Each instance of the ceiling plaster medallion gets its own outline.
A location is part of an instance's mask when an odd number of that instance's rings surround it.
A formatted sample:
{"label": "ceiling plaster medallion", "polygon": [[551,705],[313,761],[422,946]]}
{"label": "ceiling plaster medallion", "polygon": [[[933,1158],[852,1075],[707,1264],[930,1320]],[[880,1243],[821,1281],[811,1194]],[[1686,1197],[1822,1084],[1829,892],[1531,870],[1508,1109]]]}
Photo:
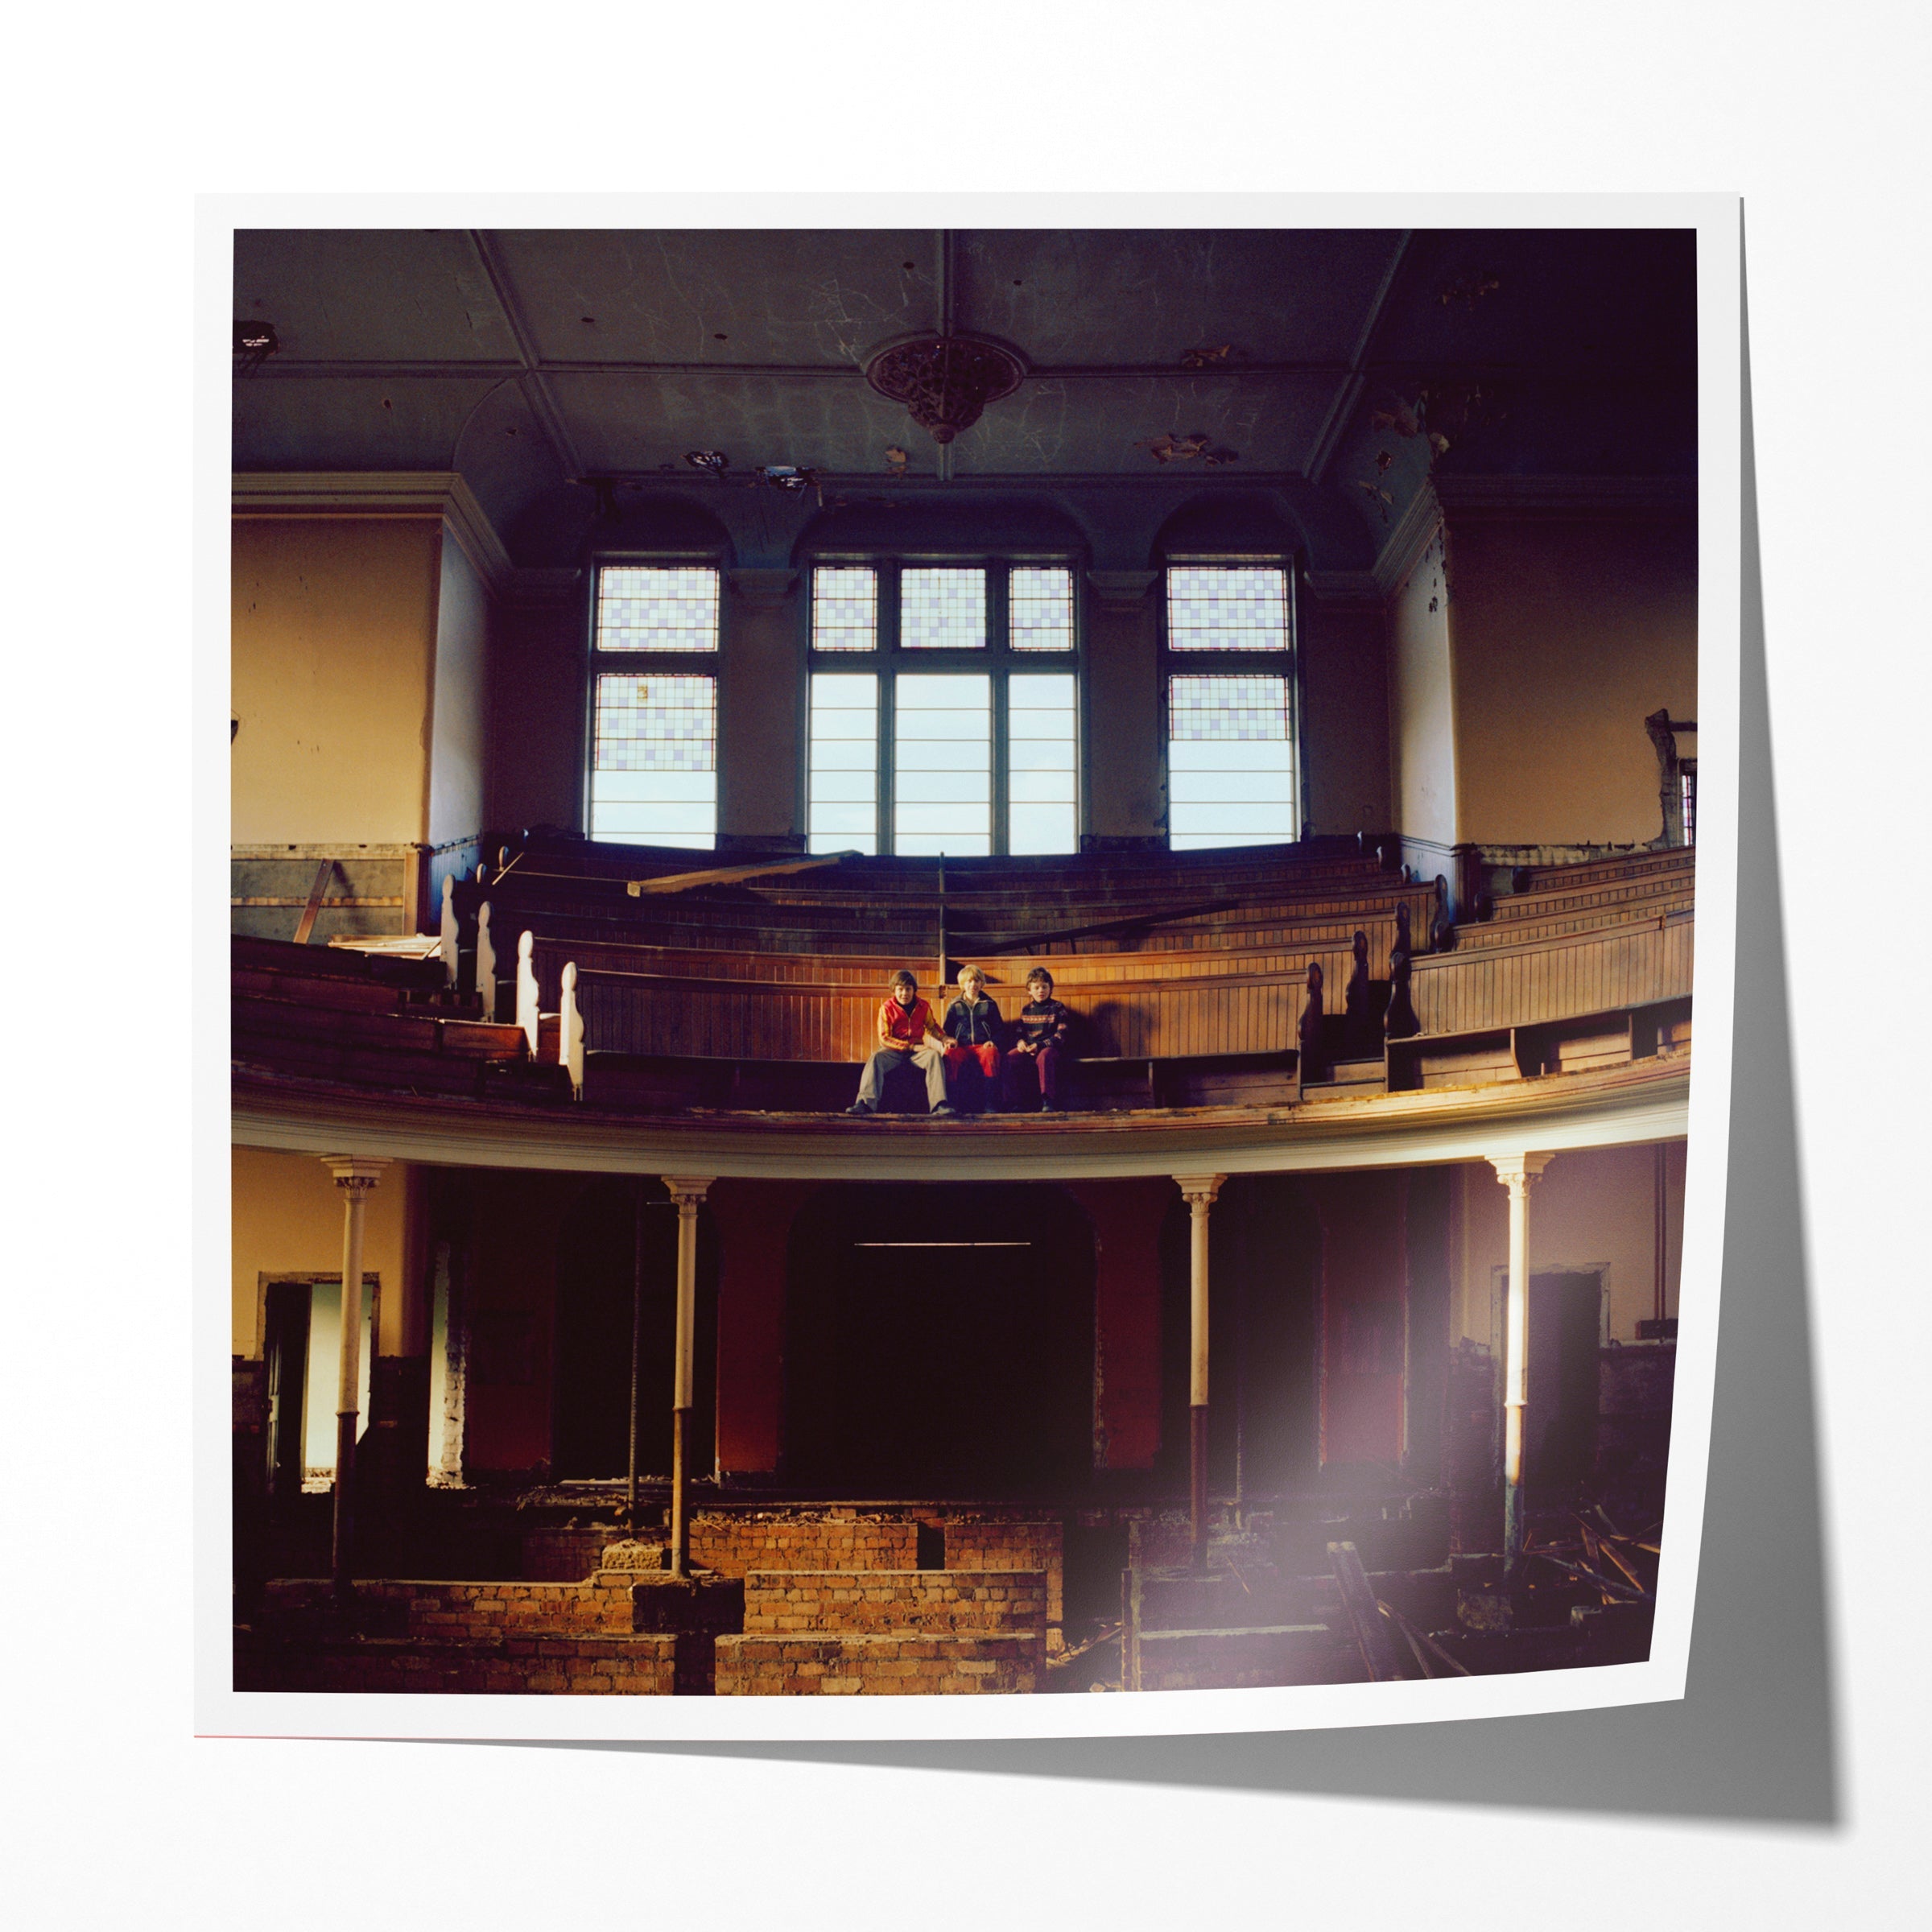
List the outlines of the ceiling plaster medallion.
{"label": "ceiling plaster medallion", "polygon": [[956,334],[921,336],[886,348],[868,362],[865,373],[873,389],[906,405],[912,418],[943,445],[977,421],[987,404],[1013,394],[1024,379],[1026,365],[1016,352],[984,337]]}

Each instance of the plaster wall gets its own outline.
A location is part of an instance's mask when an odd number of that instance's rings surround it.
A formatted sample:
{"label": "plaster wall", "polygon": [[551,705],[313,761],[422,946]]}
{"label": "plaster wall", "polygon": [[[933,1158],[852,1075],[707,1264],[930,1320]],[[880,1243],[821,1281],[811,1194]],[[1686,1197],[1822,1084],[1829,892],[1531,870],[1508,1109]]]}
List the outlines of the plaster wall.
{"label": "plaster wall", "polygon": [[471,836],[484,828],[489,601],[484,582],[459,544],[446,537],[441,546],[436,628],[427,838],[436,844]]}
{"label": "plaster wall", "polygon": [[[1642,1146],[1572,1151],[1556,1156],[1533,1187],[1528,1199],[1530,1272],[1607,1266],[1611,1292],[1609,1339],[1623,1344],[1636,1341],[1638,1322],[1652,1318],[1655,1305],[1655,1148]],[[1452,1316],[1458,1335],[1488,1345],[1492,1340],[1496,1271],[1508,1264],[1508,1193],[1487,1164],[1460,1169],[1455,1227]],[[1666,1253],[1664,1312],[1677,1313],[1682,1253],[1686,1146],[1681,1141],[1664,1145]]]}
{"label": "plaster wall", "polygon": [[1388,699],[1389,782],[1396,828],[1406,835],[1447,847],[1458,837],[1458,752],[1448,601],[1444,589],[1443,540],[1439,530],[1394,594],[1388,614]]}
{"label": "plaster wall", "polygon": [[1094,596],[1088,601],[1084,680],[1086,800],[1085,830],[1100,839],[1151,839],[1165,835],[1166,817],[1162,772],[1164,741],[1156,606],[1150,596],[1132,601]]}
{"label": "plaster wall", "polygon": [[[320,1158],[246,1147],[232,1149],[231,1288],[232,1353],[255,1359],[261,1356],[260,1278],[308,1274],[341,1278],[345,1218],[341,1194]],[[398,1163],[386,1172],[365,1208],[365,1274],[381,1280],[382,1331],[378,1344],[385,1355],[404,1353],[410,1258],[419,1201],[419,1179],[409,1163]],[[427,1332],[411,1352],[427,1347]]]}
{"label": "plaster wall", "polygon": [[1310,597],[1300,603],[1298,641],[1303,709],[1300,735],[1307,768],[1307,830],[1323,835],[1385,831],[1391,824],[1389,663],[1385,646],[1386,621],[1379,603],[1321,603]]}
{"label": "plaster wall", "polygon": [[810,572],[800,572],[790,592],[780,599],[746,592],[737,581],[742,573],[728,572],[720,677],[720,758],[719,830],[721,838],[778,840],[803,836],[801,721],[805,712],[805,661],[803,646]]}
{"label": "plaster wall", "polygon": [[578,831],[584,825],[584,795],[580,766],[585,742],[588,696],[585,613],[581,587],[543,601],[510,602],[500,610],[492,656],[489,708],[490,752],[485,821],[491,829],[510,832],[543,824]]}
{"label": "plaster wall", "polygon": [[1453,520],[1449,540],[1455,749],[1455,838],[1484,844],[1624,844],[1649,842],[1662,834],[1657,759],[1642,720],[1662,707],[1681,720],[1697,716],[1697,558],[1695,519],[1683,515],[1569,518],[1484,516]]}
{"label": "plaster wall", "polygon": [[440,521],[410,518],[239,518],[233,524],[231,705],[241,724],[231,750],[232,840],[240,844],[417,842],[428,836],[432,698],[443,543]]}

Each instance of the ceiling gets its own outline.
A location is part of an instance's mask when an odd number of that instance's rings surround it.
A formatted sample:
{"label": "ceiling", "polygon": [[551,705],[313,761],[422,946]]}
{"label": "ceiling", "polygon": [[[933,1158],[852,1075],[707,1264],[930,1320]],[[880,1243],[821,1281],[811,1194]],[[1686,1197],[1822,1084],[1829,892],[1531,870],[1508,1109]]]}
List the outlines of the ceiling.
{"label": "ceiling", "polygon": [[[811,516],[854,502],[893,507],[942,491],[959,507],[1026,494],[1092,527],[1133,532],[1199,492],[1269,499],[1335,568],[1365,562],[1432,466],[1504,473],[1690,474],[1695,466],[1695,237],[1689,230],[275,230],[237,233],[233,315],[275,324],[279,353],[234,384],[236,469],[462,471],[519,564],[566,561],[602,516],[671,499],[708,508],[753,547],[784,548]],[[871,353],[894,339],[935,329],[989,335],[1019,350],[1029,369],[1022,387],[943,448],[864,378]],[[814,471],[816,488],[791,499],[743,487],[769,464]],[[696,448],[726,452],[726,480],[702,477],[683,460]]]}

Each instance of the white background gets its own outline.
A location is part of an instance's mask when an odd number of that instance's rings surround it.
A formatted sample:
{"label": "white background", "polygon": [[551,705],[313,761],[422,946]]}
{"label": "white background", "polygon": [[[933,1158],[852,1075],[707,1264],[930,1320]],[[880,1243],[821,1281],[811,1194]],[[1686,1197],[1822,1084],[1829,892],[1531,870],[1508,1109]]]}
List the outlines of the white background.
{"label": "white background", "polygon": [[[1923,1922],[1914,1860],[1926,1816],[1926,1261],[1905,1228],[1922,1198],[1924,904],[1912,876],[1925,769],[1923,7],[1384,3],[1372,8],[1031,4],[434,10],[390,4],[35,15],[10,35],[7,478],[13,584],[5,631],[10,1031],[5,1430],[12,1914],[27,1925],[507,1926],[583,1914],[847,1925],[1274,1923],[1346,1911],[1394,1928],[1493,1926],[1537,1913],[1655,1926],[1885,1926]],[[1686,1704],[1342,1740],[1237,1740],[716,1752],[193,1740],[189,1732],[188,1301],[194,1274],[225,1276],[225,1232],[190,1223],[188,867],[192,736],[220,754],[225,692],[188,691],[192,196],[249,191],[773,189],[1738,191],[1744,195],[1772,758],[1788,989],[1798,1144],[1780,1153],[1778,1079],[1750,1096],[1776,1252],[1727,1285],[1705,1576],[1728,1578],[1722,1626],[1699,1621]],[[1749,1475],[1810,1453],[1802,1370],[1807,1337],[1816,1402],[1829,1667],[1804,1643],[1805,1550]],[[1725,1547],[1724,1496],[1764,1534]],[[1754,1052],[1740,991],[1740,1082]],[[1777,1008],[1775,947],[1756,967]]]}

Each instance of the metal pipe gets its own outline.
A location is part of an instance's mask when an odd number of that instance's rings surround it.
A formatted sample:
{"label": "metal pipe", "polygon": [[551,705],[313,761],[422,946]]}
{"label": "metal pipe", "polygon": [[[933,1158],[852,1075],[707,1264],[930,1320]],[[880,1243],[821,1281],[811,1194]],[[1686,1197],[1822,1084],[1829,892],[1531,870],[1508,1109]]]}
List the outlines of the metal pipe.
{"label": "metal pipe", "polygon": [[323,1157],[344,1197],[345,1218],[341,1303],[336,1455],[332,1503],[331,1570],[333,1591],[338,1602],[345,1601],[353,1590],[351,1546],[353,1513],[355,1447],[359,1413],[365,1199],[390,1162],[340,1155]]}
{"label": "metal pipe", "polygon": [[673,1410],[673,1457],[670,1546],[671,1574],[682,1578],[688,1570],[688,1520],[687,1506],[689,1416],[693,1404],[697,1219],[699,1208],[711,1183],[711,1177],[666,1177],[664,1182],[676,1206],[679,1217]]}
{"label": "metal pipe", "polygon": [[1209,1274],[1208,1212],[1225,1175],[1174,1176],[1191,1212],[1190,1244],[1189,1513],[1192,1559],[1196,1567],[1205,1567],[1208,1539],[1208,1472],[1209,1376]]}
{"label": "metal pipe", "polygon": [[1508,1290],[1505,1313],[1504,1382],[1505,1421],[1504,1479],[1505,1490],[1504,1552],[1505,1580],[1513,1582],[1521,1564],[1525,1525],[1522,1491],[1524,1424],[1528,1390],[1527,1361],[1529,1272],[1528,1200],[1530,1190],[1552,1157],[1544,1153],[1491,1158],[1500,1181],[1509,1193]]}
{"label": "metal pipe", "polygon": [[638,1525],[638,1509],[641,1341],[645,1260],[646,1201],[643,1183],[640,1181],[637,1189],[634,1213],[633,1300],[630,1383],[630,1407],[625,1522],[634,1534]]}

